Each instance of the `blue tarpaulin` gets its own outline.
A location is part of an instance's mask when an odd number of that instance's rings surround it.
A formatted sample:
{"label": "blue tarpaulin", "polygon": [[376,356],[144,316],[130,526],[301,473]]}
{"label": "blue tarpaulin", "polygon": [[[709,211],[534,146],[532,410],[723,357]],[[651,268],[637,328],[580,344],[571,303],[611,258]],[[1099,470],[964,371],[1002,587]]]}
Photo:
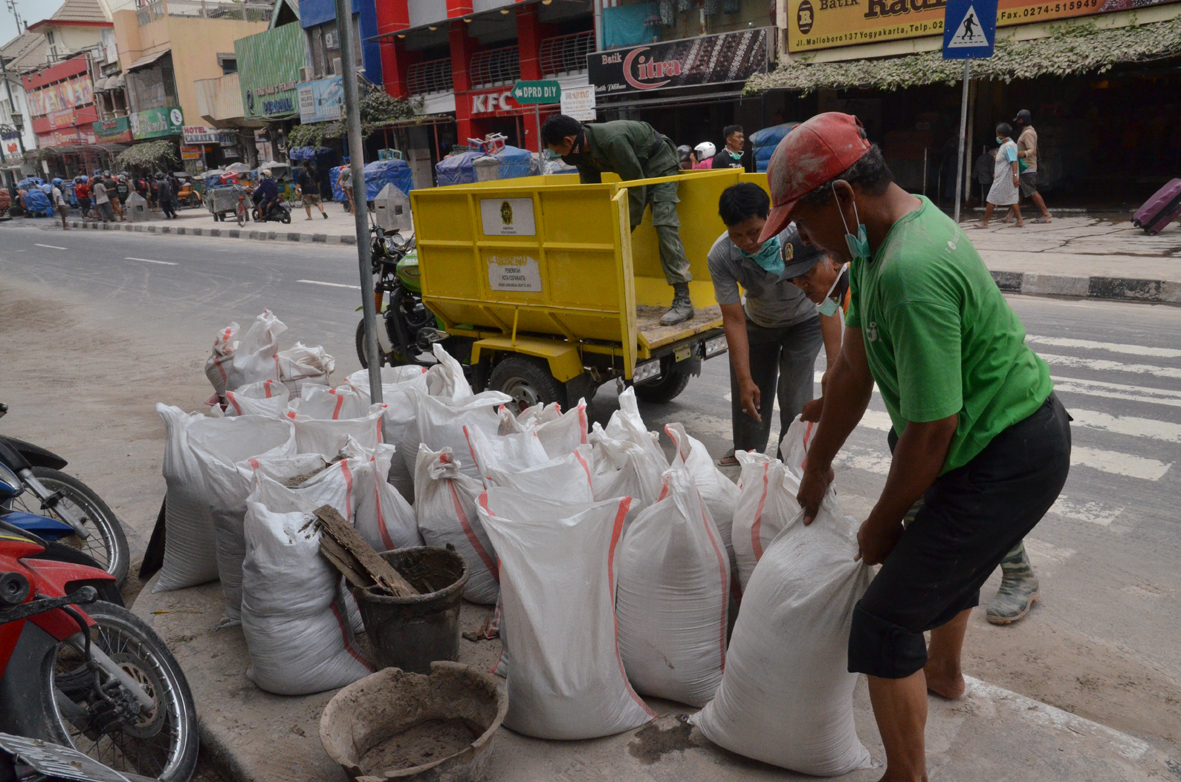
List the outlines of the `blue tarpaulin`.
{"label": "blue tarpaulin", "polygon": [[604,47],[608,49],[619,47],[638,45],[653,42],[656,38],[656,28],[645,24],[650,17],[659,17],[657,3],[637,3],[639,4],[602,8],[602,16]]}
{"label": "blue tarpaulin", "polygon": [[[484,157],[483,153],[470,151],[446,158],[435,166],[439,186],[474,183],[476,181],[474,163],[477,158]],[[499,179],[506,179],[529,176],[533,173],[531,169],[532,154],[528,150],[506,145],[503,150],[493,155],[500,160]]]}
{"label": "blue tarpaulin", "polygon": [[801,123],[791,122],[762,129],[751,135],[750,140],[754,148],[754,158],[757,172],[765,172],[776,147],[783,138],[793,129]]}
{"label": "blue tarpaulin", "polygon": [[25,207],[28,212],[35,216],[50,216],[53,212],[49,198],[43,191],[34,187],[30,189],[26,192],[24,197]]}
{"label": "blue tarpaulin", "polygon": [[[364,166],[367,201],[372,201],[387,184],[393,184],[407,195],[413,188],[413,176],[408,163],[403,160],[378,160]],[[338,185],[341,167],[334,167],[328,172],[334,200],[340,202],[347,201],[343,191]]]}

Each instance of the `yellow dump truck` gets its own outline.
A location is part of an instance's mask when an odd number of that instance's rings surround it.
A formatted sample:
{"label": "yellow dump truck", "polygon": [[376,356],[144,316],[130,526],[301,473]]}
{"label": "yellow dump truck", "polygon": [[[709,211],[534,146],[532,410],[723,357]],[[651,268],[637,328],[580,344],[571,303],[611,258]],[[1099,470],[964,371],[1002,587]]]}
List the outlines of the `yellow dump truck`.
{"label": "yellow dump truck", "polygon": [[[447,336],[442,345],[468,368],[475,387],[505,391],[522,406],[556,401],[564,406],[584,397],[590,400],[600,385],[617,378],[634,385],[639,399],[659,403],[675,398],[700,371],[701,361],[725,353],[727,347],[707,265],[708,250],[725,229],[716,211],[722,190],[744,179],[765,183],[765,177],[724,170],[689,173],[670,178],[585,185],[572,176],[547,176],[416,190],[410,193],[423,301]],[[669,327],[659,325],[659,316],[671,305],[672,291],[662,274],[656,236],[647,213],[643,224],[630,232],[627,187],[661,182],[679,179],[681,236],[692,271],[691,295],[697,312],[693,320]]]}

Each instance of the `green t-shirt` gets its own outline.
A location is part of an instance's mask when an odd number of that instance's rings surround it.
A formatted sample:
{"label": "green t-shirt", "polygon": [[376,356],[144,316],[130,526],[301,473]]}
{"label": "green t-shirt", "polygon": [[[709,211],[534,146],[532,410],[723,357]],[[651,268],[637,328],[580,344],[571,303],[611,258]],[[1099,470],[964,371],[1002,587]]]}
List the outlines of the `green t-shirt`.
{"label": "green t-shirt", "polygon": [[907,421],[929,422],[959,413],[959,421],[941,474],[967,464],[1000,432],[1037,411],[1053,389],[1048,367],[1024,342],[1025,329],[1000,292],[979,254],[957,225],[922,196],[920,207],[897,221],[869,263],[851,263],[851,299],[846,324],[862,330],[868,364],[897,433],[901,434]]}

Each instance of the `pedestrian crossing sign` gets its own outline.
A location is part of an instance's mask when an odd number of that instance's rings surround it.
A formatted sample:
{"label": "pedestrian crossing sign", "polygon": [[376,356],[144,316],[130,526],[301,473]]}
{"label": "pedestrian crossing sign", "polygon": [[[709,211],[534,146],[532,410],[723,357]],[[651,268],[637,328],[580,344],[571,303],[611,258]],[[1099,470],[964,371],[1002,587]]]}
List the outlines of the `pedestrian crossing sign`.
{"label": "pedestrian crossing sign", "polygon": [[987,58],[992,57],[995,38],[998,0],[948,0],[945,9],[944,39],[943,54],[944,59],[964,59]]}

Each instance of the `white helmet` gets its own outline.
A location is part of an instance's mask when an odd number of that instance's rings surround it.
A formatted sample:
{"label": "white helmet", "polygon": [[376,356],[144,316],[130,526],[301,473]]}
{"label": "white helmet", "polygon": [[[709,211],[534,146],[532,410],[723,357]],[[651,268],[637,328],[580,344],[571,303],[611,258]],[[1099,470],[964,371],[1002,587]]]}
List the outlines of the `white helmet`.
{"label": "white helmet", "polygon": [[703,160],[714,157],[716,153],[716,146],[710,142],[706,141],[697,145],[695,148],[699,160]]}

